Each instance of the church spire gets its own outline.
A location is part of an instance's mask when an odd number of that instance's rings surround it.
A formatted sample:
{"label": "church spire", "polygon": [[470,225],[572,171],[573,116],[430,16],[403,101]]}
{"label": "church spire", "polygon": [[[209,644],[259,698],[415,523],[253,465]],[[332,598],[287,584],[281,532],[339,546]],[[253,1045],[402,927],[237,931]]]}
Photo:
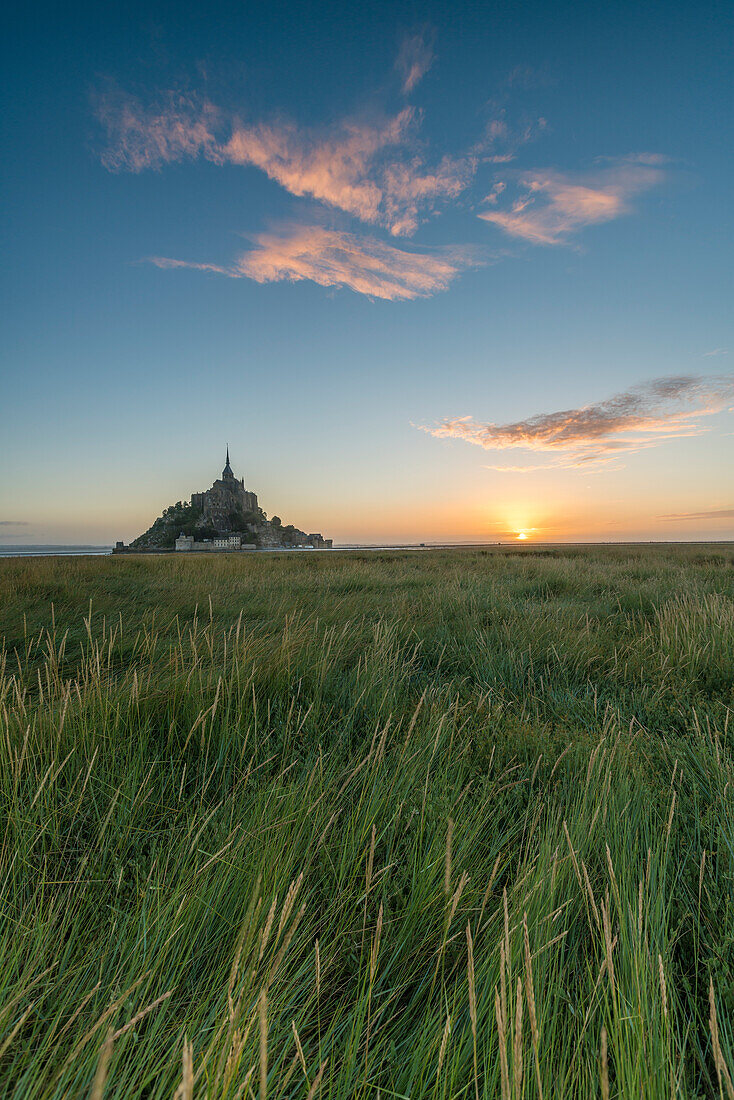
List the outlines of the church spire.
{"label": "church spire", "polygon": [[230,465],[229,451],[227,444],[226,457],[226,463],[222,475],[223,479],[229,478],[233,478],[234,476],[233,472]]}

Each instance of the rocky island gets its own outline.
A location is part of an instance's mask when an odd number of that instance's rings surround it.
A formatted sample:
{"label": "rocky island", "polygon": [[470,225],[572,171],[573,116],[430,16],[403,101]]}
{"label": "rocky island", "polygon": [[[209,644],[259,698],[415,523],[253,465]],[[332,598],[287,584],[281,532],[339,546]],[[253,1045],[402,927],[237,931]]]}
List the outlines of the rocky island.
{"label": "rocky island", "polygon": [[244,479],[238,479],[232,470],[227,447],[226,461],[222,474],[207,491],[192,493],[189,503],[179,502],[166,508],[149,529],[126,546],[122,541],[116,544],[115,553],[135,551],[243,551],[263,549],[291,549],[298,548],[331,549],[333,540],[326,539],[319,533],[307,533],[290,524],[284,525],[277,515],[269,519],[258,503],[257,494],[245,488]]}

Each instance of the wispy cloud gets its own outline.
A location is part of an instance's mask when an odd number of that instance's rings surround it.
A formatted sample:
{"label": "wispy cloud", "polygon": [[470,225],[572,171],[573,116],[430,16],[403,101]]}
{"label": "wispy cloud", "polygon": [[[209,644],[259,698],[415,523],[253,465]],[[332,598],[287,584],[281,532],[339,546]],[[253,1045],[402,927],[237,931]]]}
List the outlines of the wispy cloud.
{"label": "wispy cloud", "polygon": [[[108,135],[102,161],[109,170],[139,172],[197,158],[217,166],[233,165],[258,169],[294,197],[307,198],[396,237],[409,237],[448,205],[469,199],[478,171],[494,164],[495,179],[479,216],[514,237],[545,244],[562,244],[583,226],[612,219],[629,210],[633,197],[663,178],[662,158],[650,154],[606,162],[587,175],[572,175],[551,169],[517,174],[504,166],[547,125],[543,117],[510,125],[503,101],[491,104],[492,114],[478,140],[457,155],[430,156],[421,135],[422,112],[405,104],[390,114],[375,111],[318,128],[302,127],[289,120],[252,121],[223,110],[200,96],[170,92],[151,106],[109,84],[96,100],[97,115]],[[372,296],[391,299],[423,297],[445,289],[461,270],[481,262],[478,252],[460,246],[424,252],[397,249],[375,239],[314,225],[319,215],[305,215],[306,224],[254,237],[254,246],[226,266],[159,257],[152,261],[163,267],[188,267],[261,282],[308,279],[326,286],[346,286]],[[432,34],[426,31],[405,38],[395,64],[405,93],[412,92],[433,62]],[[510,83],[529,79],[518,73]]]}
{"label": "wispy cloud", "polygon": [[734,519],[734,507],[727,509],[719,509],[706,511],[668,514],[659,516],[657,518],[665,521],[692,520],[707,520]]}
{"label": "wispy cloud", "polygon": [[225,266],[158,257],[152,258],[151,262],[162,268],[189,268],[221,274],[233,278],[248,278],[260,283],[309,280],[326,287],[344,287],[371,297],[392,300],[408,300],[430,296],[445,289],[461,271],[480,262],[479,254],[470,248],[451,248],[422,252],[400,249],[371,237],[364,237],[319,226],[289,226],[279,233],[264,233],[254,237],[254,247],[242,253],[231,265]]}
{"label": "wispy cloud", "polygon": [[256,167],[294,196],[308,196],[356,217],[369,224],[383,226],[395,235],[411,235],[438,203],[458,197],[474,176],[478,161],[474,154],[456,158],[445,156],[432,168],[414,149],[420,117],[411,106],[375,123],[347,119],[325,131],[311,131],[283,121],[250,125],[227,118],[211,104],[172,94],[154,108],[147,108],[139,101],[115,91],[98,99],[97,114],[107,131],[108,145],[101,159],[110,170],[140,171],[200,156],[213,163]]}
{"label": "wispy cloud", "polygon": [[549,460],[541,466],[494,466],[504,472],[528,472],[533,469],[560,467],[589,469],[612,461],[622,454],[635,452],[655,446],[665,440],[700,434],[707,429],[699,422],[705,417],[725,409],[734,396],[734,375],[717,376],[682,376],[661,378],[615,395],[601,402],[574,409],[536,415],[524,420],[504,424],[480,423],[469,417],[447,418],[435,426],[423,428],[434,436],[459,438],[493,452],[514,449],[545,453]]}
{"label": "wispy cloud", "polygon": [[719,347],[704,353],[704,357],[716,357],[728,354],[728,348]]}
{"label": "wispy cloud", "polygon": [[194,158],[201,154],[212,160],[219,160],[218,143],[215,131],[220,122],[220,113],[211,103],[173,92],[165,95],[157,106],[147,108],[136,98],[123,92],[114,86],[108,86],[104,92],[95,97],[96,116],[107,132],[107,146],[101,154],[102,163],[110,170],[140,172],[147,169],[157,169],[166,164]]}
{"label": "wispy cloud", "polygon": [[386,166],[382,176],[385,220],[394,235],[412,235],[418,227],[424,212],[436,208],[436,202],[457,198],[469,184],[477,168],[477,158],[473,156],[458,158],[445,156],[433,170],[425,170],[418,159],[405,163],[394,163]]}
{"label": "wispy cloud", "polygon": [[[328,135],[312,135],[291,125],[247,127],[238,126],[221,150],[221,158],[232,163],[257,166],[294,196],[307,195],[355,216],[367,223],[385,226],[395,235],[410,235],[417,229],[419,222],[439,201],[454,198],[469,184],[476,168],[476,159],[444,157],[435,169],[428,168],[421,157],[407,155],[417,118],[412,108],[406,108],[377,127],[348,121]],[[384,156],[386,151],[401,148],[401,157]]]}
{"label": "wispy cloud", "polygon": [[496,225],[509,235],[521,238],[535,244],[554,245],[565,244],[571,236],[587,226],[612,220],[630,212],[633,198],[661,182],[664,177],[663,158],[654,154],[640,154],[621,159],[589,173],[569,174],[550,169],[526,172],[517,177],[516,186],[519,194],[507,209],[497,209],[497,200],[509,180],[498,180],[486,200],[493,207],[479,214],[480,218]]}
{"label": "wispy cloud", "polygon": [[29,526],[30,524],[26,521],[0,520],[0,527],[6,527],[10,526],[14,527],[21,526]]}
{"label": "wispy cloud", "polygon": [[253,127],[237,126],[230,139],[221,149],[221,158],[235,164],[256,166],[295,196],[308,195],[372,224],[391,221],[383,209],[384,192],[375,163],[378,154],[405,142],[414,117],[413,108],[406,108],[397,115],[378,126],[350,123],[343,124],[330,134],[317,136],[298,129],[292,124]]}
{"label": "wispy cloud", "polygon": [[396,68],[402,77],[402,89],[405,94],[409,94],[422,79],[430,67],[434,58],[433,37],[427,30],[404,38],[396,62]]}

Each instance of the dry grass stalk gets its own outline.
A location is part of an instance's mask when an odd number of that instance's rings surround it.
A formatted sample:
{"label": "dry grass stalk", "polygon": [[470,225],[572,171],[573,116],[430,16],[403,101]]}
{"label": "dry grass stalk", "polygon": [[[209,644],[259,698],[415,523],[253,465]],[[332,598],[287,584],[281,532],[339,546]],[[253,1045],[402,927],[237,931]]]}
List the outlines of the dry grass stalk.
{"label": "dry grass stalk", "polygon": [[370,956],[370,985],[373,984],[375,975],[383,922],[383,907],[381,903],[379,910],[375,933],[373,937]]}
{"label": "dry grass stalk", "polygon": [[571,840],[566,821],[564,819],[563,824],[563,828],[567,841],[572,861],[579,886],[583,890],[584,888],[578,863],[575,851]]}
{"label": "dry grass stalk", "polygon": [[[281,1095],[286,1094],[287,1096],[287,1088],[290,1081],[299,1066],[299,1058],[297,1052],[296,1052],[293,1057],[284,1077],[279,1082],[279,1091]],[[244,1089],[240,1091],[244,1094]]]}
{"label": "dry grass stalk", "polygon": [[558,853],[558,847],[554,851],[551,874],[551,892],[555,892],[555,886],[557,875],[559,862]]}
{"label": "dry grass stalk", "polygon": [[341,814],[341,809],[336,809],[330,817],[322,833],[316,846],[317,851],[321,848],[331,827],[334,822]]}
{"label": "dry grass stalk", "polygon": [[[228,984],[227,996],[230,1021],[233,1024],[235,1013],[235,1007],[233,1001],[233,994],[239,971],[240,963],[246,935],[249,925],[249,918],[243,922],[237,941]],[[255,909],[256,913],[262,900],[258,898]],[[255,888],[255,893],[259,888],[259,878]]]}
{"label": "dry grass stalk", "polygon": [[376,838],[376,828],[373,822],[371,834],[371,838],[366,871],[366,894],[368,894],[370,889],[372,878],[373,867]]}
{"label": "dry grass stalk", "polygon": [[134,991],[150,974],[147,972],[142,975],[117,998],[115,1002],[106,1009],[97,1021],[80,1039],[70,1053],[59,1071],[59,1076],[75,1058],[79,1052],[104,1023],[117,1012],[122,1004],[131,996]]}
{"label": "dry grass stalk", "polygon": [[468,871],[464,871],[461,878],[458,886],[451,900],[451,908],[449,914],[447,925],[449,929],[454,916],[464,889],[469,879]]}
{"label": "dry grass stalk", "polygon": [[539,1057],[539,1031],[537,1021],[532,964],[532,958],[530,950],[527,920],[527,913],[523,914],[523,934],[525,961],[525,973],[526,997],[528,1004],[528,1012],[530,1023],[539,1100],[543,1100],[543,1092],[540,1072]]}
{"label": "dry grass stalk", "polygon": [[473,1055],[475,1096],[477,1100],[479,1096],[478,1077],[477,1032],[477,1009],[473,946],[470,923],[467,923],[466,932],[468,957],[467,966],[469,994],[469,1004],[473,1043]]}
{"label": "dry grass stalk", "polygon": [[608,1068],[607,1033],[605,1026],[602,1026],[601,1032],[600,1053],[600,1071],[602,1100],[609,1100],[610,1094]]}
{"label": "dry grass stalk", "polygon": [[285,956],[306,909],[306,903],[304,902],[284,938],[279,951],[275,959],[268,975],[268,985],[272,982]]}
{"label": "dry grass stalk", "polygon": [[611,928],[607,904],[602,900],[601,905],[604,939],[604,945],[605,959],[607,966],[607,970],[613,990],[615,989],[615,973],[612,952],[613,954],[614,942],[612,941]]}
{"label": "dry grass stalk", "polygon": [[387,736],[391,726],[392,716],[389,715],[379,740],[375,756],[375,765],[378,769],[384,757]]}
{"label": "dry grass stalk", "polygon": [[303,881],[303,872],[301,872],[296,880],[290,884],[281,912],[276,938],[278,939],[288,919]]}
{"label": "dry grass stalk", "polygon": [[558,767],[565,756],[570,750],[572,746],[569,744],[558,757],[554,765],[549,778],[552,779]]}
{"label": "dry grass stalk", "polygon": [[522,980],[518,975],[516,989],[516,1002],[515,1025],[513,1040],[513,1090],[516,1097],[520,1097],[522,1093],[523,1069],[523,1037],[522,1033],[523,1023],[523,1011]]}
{"label": "dry grass stalk", "polygon": [[232,1036],[230,1049],[225,1066],[223,1079],[221,1089],[224,1096],[228,1095],[229,1088],[239,1067],[240,1061],[248,1040],[249,1034],[252,1024],[252,1019],[248,1024],[243,1033],[240,1029],[235,1029]]}
{"label": "dry grass stalk", "polygon": [[100,1053],[90,1095],[89,1100],[102,1100],[108,1075],[109,1063],[111,1058],[114,1040],[114,1036],[111,1027],[108,1031]]}
{"label": "dry grass stalk", "polygon": [[370,972],[369,987],[367,1001],[367,1015],[365,1049],[365,1074],[368,1074],[368,1062],[371,1022],[371,1005],[372,989],[375,977],[380,943],[383,919],[383,907],[381,903],[379,911],[375,932],[373,936],[370,954]]}
{"label": "dry grass stalk", "polygon": [[191,1042],[185,1039],[183,1048],[182,1059],[182,1100],[193,1100],[194,1077],[193,1068],[193,1046]]}
{"label": "dry grass stalk", "polygon": [[131,1030],[146,1016],[161,1004],[165,1002],[172,994],[173,990],[169,990],[150,1004],[140,1011],[126,1024],[121,1028],[114,1032],[113,1038],[115,1041],[127,1032]]}
{"label": "dry grass stalk", "polygon": [[598,930],[601,931],[601,923],[591,884],[585,863],[582,859],[581,866],[584,877],[587,893],[590,901],[596,924]]}
{"label": "dry grass stalk", "polygon": [[447,829],[445,855],[445,869],[444,892],[446,896],[449,896],[451,889],[452,852],[452,841],[454,824],[453,819],[449,816]]}
{"label": "dry grass stalk", "polygon": [[312,1100],[320,1086],[323,1074],[328,1062],[328,1057],[321,1063],[316,1077],[308,1092],[306,1100]]}
{"label": "dry grass stalk", "polygon": [[596,758],[604,742],[600,741],[592,751],[589,760],[584,788],[585,795],[588,791],[589,785]]}
{"label": "dry grass stalk", "polygon": [[501,852],[496,857],[490,877],[481,902],[479,918],[478,917],[477,927],[481,926],[482,917],[488,901],[491,890],[496,878],[501,858]]}
{"label": "dry grass stalk", "polygon": [[444,1027],[439,1053],[437,1075],[440,1078],[441,1071],[444,1059],[451,1028],[451,1020],[450,1015],[447,1015],[446,1023]]}
{"label": "dry grass stalk", "polygon": [[500,941],[500,1000],[503,1019],[507,1020],[506,975],[507,971],[505,950],[504,941]]}
{"label": "dry grass stalk", "polygon": [[674,790],[672,795],[671,804],[666,831],[666,845],[668,843],[672,826],[677,796],[677,792]]}
{"label": "dry grass stalk", "polygon": [[606,857],[609,874],[615,900],[619,913],[622,909],[621,898],[608,843],[606,846]]}
{"label": "dry grass stalk", "polygon": [[531,776],[530,785],[531,789],[533,784],[544,754],[540,753],[537,759]]}
{"label": "dry grass stalk", "polygon": [[303,1050],[299,1035],[296,1027],[295,1020],[292,1020],[292,1030],[297,1050],[298,1056],[307,1084],[310,1088],[310,1083],[307,1070],[307,1067]]}
{"label": "dry grass stalk", "polygon": [[258,1004],[259,1028],[259,1062],[260,1084],[260,1100],[266,1100],[267,1096],[268,1050],[267,992],[263,987],[260,994]]}
{"label": "dry grass stalk", "polygon": [[709,1019],[712,1042],[712,1050],[716,1067],[720,1094],[722,1090],[722,1081],[726,1084],[728,1100],[734,1100],[734,1085],[721,1049],[713,982],[710,977],[709,990],[710,1017]]}
{"label": "dry grass stalk", "polygon": [[176,1092],[174,1100],[193,1100],[194,1077],[193,1070],[193,1054],[192,1045],[186,1036],[184,1038],[182,1056],[182,1079],[181,1084]]}
{"label": "dry grass stalk", "polygon": [[31,1004],[22,1015],[10,1033],[0,1045],[0,1058],[11,1045],[16,1035],[22,1027],[25,1021],[35,1006],[35,1004]]}
{"label": "dry grass stalk", "polygon": [[663,1009],[665,1018],[667,1021],[668,1015],[667,990],[662,957],[660,953],[658,954],[659,972],[659,977]]}
{"label": "dry grass stalk", "polygon": [[[511,982],[511,960],[510,937],[509,915],[507,891],[505,887],[503,890],[503,908],[504,930],[504,957],[507,975],[507,980],[509,986]],[[506,1007],[503,1000],[503,1006],[506,1015]]]}
{"label": "dry grass stalk", "polygon": [[498,992],[495,988],[495,1009],[498,1032],[498,1039],[501,1074],[501,1094],[502,1100],[510,1100],[510,1086],[506,1044],[506,1019]]}

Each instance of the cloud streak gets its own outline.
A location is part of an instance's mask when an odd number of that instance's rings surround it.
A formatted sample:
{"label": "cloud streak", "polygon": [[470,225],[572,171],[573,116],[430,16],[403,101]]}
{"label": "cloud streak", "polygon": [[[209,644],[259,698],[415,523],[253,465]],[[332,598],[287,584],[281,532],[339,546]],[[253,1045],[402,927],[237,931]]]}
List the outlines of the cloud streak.
{"label": "cloud streak", "polygon": [[199,157],[218,165],[230,164],[257,168],[295,197],[308,196],[370,224],[387,228],[393,235],[411,235],[438,204],[456,198],[471,182],[478,164],[477,156],[445,157],[434,167],[427,166],[422,156],[412,152],[421,117],[410,106],[377,123],[348,119],[326,131],[311,131],[283,121],[250,125],[227,118],[211,104],[170,93],[157,108],[147,109],[137,100],[115,91],[98,100],[97,114],[107,131],[108,144],[101,160],[110,171],[139,171]]}
{"label": "cloud streak", "polygon": [[734,519],[734,508],[684,513],[678,513],[662,515],[656,518],[667,521],[690,520],[696,521],[701,520]]}
{"label": "cloud streak", "polygon": [[664,440],[700,434],[706,430],[699,420],[724,409],[734,397],[734,375],[714,376],[678,376],[661,378],[615,395],[603,401],[574,409],[536,415],[524,420],[504,424],[480,423],[469,417],[447,418],[434,427],[423,428],[438,438],[458,438],[491,451],[520,450],[548,455],[548,461],[542,465],[491,467],[500,471],[517,473],[557,467],[592,469],[611,462],[619,456],[656,446]]}
{"label": "cloud streak", "polygon": [[431,66],[434,58],[434,53],[432,44],[427,33],[424,32],[407,37],[403,42],[396,61],[396,68],[401,75],[403,93],[407,95],[417,86]]}
{"label": "cloud streak", "polygon": [[97,117],[107,132],[107,146],[101,155],[102,164],[112,171],[128,170],[137,173],[147,169],[158,169],[167,164],[195,158],[201,154],[211,160],[218,160],[218,142],[215,131],[220,123],[220,113],[211,103],[198,101],[194,98],[171,92],[166,95],[158,107],[146,109],[140,101],[116,88],[109,88],[105,93],[98,96],[95,103]]}
{"label": "cloud streak", "polygon": [[660,183],[664,177],[663,158],[653,154],[642,154],[622,159],[590,173],[578,174],[563,173],[550,169],[526,172],[518,176],[515,188],[520,192],[508,208],[498,209],[498,199],[507,185],[507,180],[497,180],[486,200],[493,207],[479,214],[480,218],[496,226],[509,235],[540,245],[565,245],[572,236],[588,226],[607,222],[631,212],[633,198]]}
{"label": "cloud streak", "polygon": [[325,287],[345,287],[370,297],[391,300],[409,300],[428,297],[447,288],[460,272],[481,262],[477,252],[469,248],[449,248],[428,252],[407,251],[375,239],[317,226],[294,225],[276,233],[262,233],[254,238],[254,247],[244,252],[229,266],[156,257],[150,261],[162,269],[187,268],[224,275],[233,278],[247,278],[259,283],[311,281]]}

